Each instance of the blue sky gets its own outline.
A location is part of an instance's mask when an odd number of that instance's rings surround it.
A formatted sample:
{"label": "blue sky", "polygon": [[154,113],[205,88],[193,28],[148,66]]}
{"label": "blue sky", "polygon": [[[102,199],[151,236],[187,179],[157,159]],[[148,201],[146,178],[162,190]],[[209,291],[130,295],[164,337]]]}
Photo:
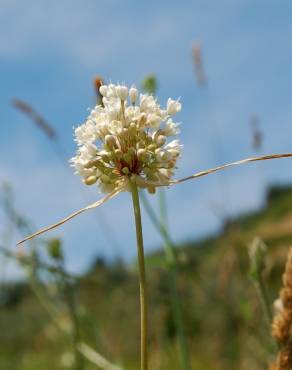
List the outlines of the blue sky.
{"label": "blue sky", "polygon": [[[0,182],[8,181],[13,185],[18,209],[33,221],[37,228],[51,223],[99,197],[97,189],[84,187],[65,162],[74,155],[75,147],[72,137],[72,127],[82,123],[95,101],[92,80],[96,74],[102,75],[105,80],[139,84],[148,73],[156,73],[159,83],[158,97],[162,104],[170,97],[181,97],[183,108],[177,119],[182,122],[181,140],[185,146],[177,176],[187,175],[198,170],[252,155],[250,119],[252,113],[258,113],[264,135],[263,153],[292,151],[292,51],[291,47],[292,25],[292,3],[287,0],[276,1],[226,0],[218,2],[208,0],[172,2],[166,1],[117,1],[70,0],[58,1],[32,0],[0,0],[0,41],[1,109]],[[188,183],[168,190],[169,220],[175,241],[194,238],[219,228],[222,214],[228,215],[258,207],[262,204],[267,184],[275,182],[290,182],[292,178],[291,163],[288,159],[243,167]],[[83,215],[49,235],[63,238],[69,269],[78,272],[88,265],[97,253],[112,259],[118,255],[131,260],[135,255],[134,229],[129,194],[123,194],[99,209]],[[33,105],[58,131],[66,157],[62,162],[46,138],[28,119],[12,108],[10,102],[13,97],[22,99]],[[190,49],[194,40],[199,40],[203,46],[203,58],[209,86],[203,90],[196,85]],[[160,238],[145,216],[144,226],[146,251],[160,245]],[[110,224],[114,245],[105,234],[101,225],[104,219]],[[151,200],[155,206],[157,200],[154,196]]]}

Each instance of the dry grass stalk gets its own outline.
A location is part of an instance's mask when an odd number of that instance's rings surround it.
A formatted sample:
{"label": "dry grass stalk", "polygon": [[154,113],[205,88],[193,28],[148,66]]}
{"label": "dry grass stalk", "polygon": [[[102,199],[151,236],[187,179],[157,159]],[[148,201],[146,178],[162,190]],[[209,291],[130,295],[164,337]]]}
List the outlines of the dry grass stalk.
{"label": "dry grass stalk", "polygon": [[110,362],[100,354],[94,350],[85,343],[81,342],[78,346],[78,351],[84,355],[90,362],[98,366],[98,368],[105,370],[122,370],[121,368],[115,365]]}
{"label": "dry grass stalk", "polygon": [[[163,183],[147,181],[147,186],[152,185],[159,187],[175,185],[189,180],[194,179],[214,173],[232,167],[239,165],[245,164],[251,162],[261,161],[275,159],[292,157],[292,153],[286,153],[284,154],[278,154],[268,155],[257,157],[253,157],[238,161],[230,163],[207,170],[199,172],[187,177],[181,179],[173,180]],[[22,240],[17,243],[18,245],[37,236],[55,228],[63,224],[71,219],[88,210],[98,207],[110,199],[114,197],[127,188],[129,179],[125,178],[121,185],[105,196],[98,201],[88,206],[77,211],[58,222],[50,226],[44,228],[29,236]],[[141,186],[141,181],[136,185]]]}
{"label": "dry grass stalk", "polygon": [[202,59],[202,50],[201,43],[197,41],[193,43],[193,58],[195,73],[198,85],[201,86],[205,86],[207,82],[206,76],[204,71],[204,67]]}
{"label": "dry grass stalk", "polygon": [[21,100],[17,99],[13,99],[12,102],[12,106],[13,106],[20,111],[26,115],[52,140],[55,140],[57,137],[56,131],[50,126],[42,116],[38,113],[27,103]]}
{"label": "dry grass stalk", "polygon": [[292,153],[286,153],[282,154],[278,154],[266,155],[257,157],[253,157],[233,162],[220,166],[203,171],[199,172],[187,177],[181,179],[175,180],[171,180],[169,185],[171,185],[187,181],[193,179],[211,174],[228,168],[248,163],[250,162],[263,161],[267,160],[285,158],[292,157]]}
{"label": "dry grass stalk", "polygon": [[260,122],[259,117],[257,114],[253,114],[251,117],[252,138],[252,147],[255,152],[260,151],[262,148],[263,139],[263,135],[261,131],[259,125],[260,127],[259,122]]}
{"label": "dry grass stalk", "polygon": [[112,192],[108,194],[107,195],[96,202],[85,207],[71,214],[65,218],[58,222],[50,226],[44,228],[29,236],[17,243],[18,245],[48,231],[58,227],[71,219],[84,212],[88,210],[93,209],[99,206],[104,203],[108,200],[114,197],[122,191],[124,189],[121,187],[116,189]]}
{"label": "dry grass stalk", "polygon": [[278,343],[280,347],[277,358],[275,363],[270,366],[270,370],[287,370],[292,369],[292,248],[291,246],[287,259],[285,271],[283,275],[283,286],[280,292],[279,296],[279,300],[277,302],[278,307],[278,311],[275,316],[272,325],[272,334]]}

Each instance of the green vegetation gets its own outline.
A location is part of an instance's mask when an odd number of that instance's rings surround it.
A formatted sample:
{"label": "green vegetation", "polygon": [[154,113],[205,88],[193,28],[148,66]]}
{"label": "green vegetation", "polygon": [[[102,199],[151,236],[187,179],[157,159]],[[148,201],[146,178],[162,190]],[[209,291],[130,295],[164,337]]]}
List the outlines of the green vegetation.
{"label": "green vegetation", "polygon": [[[218,234],[199,240],[182,243],[176,251],[178,260],[177,286],[182,300],[182,306],[193,370],[219,370],[236,369],[240,370],[265,369],[273,355],[275,347],[267,326],[263,309],[250,275],[248,247],[255,237],[260,237],[268,247],[263,276],[271,302],[277,297],[288,249],[292,244],[292,187],[272,187],[267,193],[266,204],[263,209],[229,220]],[[84,369],[89,370],[99,368],[86,359],[79,363],[74,360],[74,345],[71,334],[77,328],[80,339],[106,358],[126,370],[139,370],[139,290],[136,264],[126,265],[120,262],[109,264],[98,258],[87,273],[80,277],[67,277],[59,260],[63,258],[58,242],[52,241],[45,262],[56,269],[45,270],[31,269],[27,282],[3,284],[0,293],[0,347],[0,370],[37,370]],[[171,292],[168,280],[168,273],[162,251],[146,256],[148,273],[150,322],[150,347],[149,368],[154,370],[179,369],[176,333],[171,307]],[[46,293],[40,301],[36,296],[35,287]],[[53,306],[53,312],[43,308],[47,298]],[[72,314],[72,302],[74,303],[75,323]],[[36,285],[31,284],[32,276]]]}

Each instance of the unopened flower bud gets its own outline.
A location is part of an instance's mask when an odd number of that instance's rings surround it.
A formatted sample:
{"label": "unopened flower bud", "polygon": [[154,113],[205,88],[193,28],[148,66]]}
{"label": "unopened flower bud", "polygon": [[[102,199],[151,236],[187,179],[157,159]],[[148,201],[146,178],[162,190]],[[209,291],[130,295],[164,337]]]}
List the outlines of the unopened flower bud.
{"label": "unopened flower bud", "polygon": [[148,177],[152,175],[153,170],[147,167],[146,166],[143,170],[144,172]]}
{"label": "unopened flower bud", "polygon": [[105,143],[108,148],[111,149],[117,148],[117,145],[115,137],[112,135],[106,135],[105,138]]}
{"label": "unopened flower bud", "polygon": [[99,160],[100,161],[96,161],[95,163],[95,167],[101,172],[104,172],[105,170],[105,166],[103,162]]}
{"label": "unopened flower bud", "polygon": [[126,175],[128,175],[130,172],[128,167],[124,167],[122,170],[122,172]]}
{"label": "unopened flower bud", "polygon": [[87,148],[87,153],[88,153],[93,156],[96,154],[97,150],[96,146],[94,144],[90,143],[88,145],[87,143],[86,150]]}
{"label": "unopened flower bud", "polygon": [[147,116],[146,113],[142,112],[144,113],[141,113],[139,122],[139,126],[142,127],[146,124],[147,120]]}
{"label": "unopened flower bud", "polygon": [[156,189],[154,188],[156,187],[148,187],[147,189],[150,194],[155,194]]}
{"label": "unopened flower bud", "polygon": [[104,85],[102,85],[99,89],[100,94],[105,97],[107,96],[108,90],[108,86]]}
{"label": "unopened flower bud", "polygon": [[105,183],[109,183],[110,181],[109,175],[108,177],[106,174],[102,174],[100,178],[101,181]]}
{"label": "unopened flower bud", "polygon": [[137,149],[140,149],[143,148],[141,149],[145,148],[146,144],[145,146],[145,142],[138,142],[136,145]]}
{"label": "unopened flower bud", "polygon": [[84,181],[84,183],[87,185],[92,185],[96,183],[97,179],[97,177],[95,176],[91,176],[87,177]]}
{"label": "unopened flower bud", "polygon": [[117,97],[117,86],[113,84],[109,84],[108,87],[107,96],[108,98]]}
{"label": "unopened flower bud", "polygon": [[167,102],[167,114],[169,115],[173,115],[180,111],[181,109],[181,103],[178,101],[173,100],[169,98]]}
{"label": "unopened flower bud", "polygon": [[132,147],[131,146],[128,150],[129,155],[134,156],[135,156],[136,152],[136,150]]}
{"label": "unopened flower bud", "polygon": [[144,149],[138,149],[137,154],[138,159],[142,159],[145,155],[146,154],[146,150]]}
{"label": "unopened flower bud", "polygon": [[115,149],[114,153],[117,159],[121,159],[123,155],[122,151],[119,149]]}
{"label": "unopened flower bud", "polygon": [[127,99],[128,93],[128,88],[125,86],[118,85],[116,88],[116,92],[118,97],[122,100],[123,100],[123,101]]}
{"label": "unopened flower bud", "polygon": [[155,151],[156,157],[157,155],[158,160],[161,160],[162,161],[167,159],[167,153],[164,151],[162,151],[159,149]]}
{"label": "unopened flower bud", "polygon": [[106,163],[109,163],[111,160],[110,156],[107,154],[102,154],[101,156],[102,160]]}
{"label": "unopened flower bud", "polygon": [[145,162],[149,160],[150,154],[144,149],[138,149],[137,154],[137,156],[140,161],[144,161]]}
{"label": "unopened flower bud", "polygon": [[156,138],[156,142],[158,146],[162,146],[164,145],[166,141],[166,137],[162,135],[159,135],[157,139]]}
{"label": "unopened flower bud", "polygon": [[159,181],[159,179],[158,175],[154,172],[152,172],[149,176],[148,174],[148,179],[151,181]]}
{"label": "unopened flower bud", "polygon": [[132,122],[129,126],[128,129],[131,135],[135,135],[135,134],[137,130],[135,123]]}
{"label": "unopened flower bud", "polygon": [[127,153],[123,155],[123,160],[129,164],[130,164],[132,160],[132,156],[130,152]]}
{"label": "unopened flower bud", "polygon": [[129,93],[130,99],[132,104],[135,104],[137,100],[138,96],[138,91],[135,87],[131,87],[129,91]]}
{"label": "unopened flower bud", "polygon": [[157,145],[153,143],[148,146],[148,150],[153,151],[157,148]]}

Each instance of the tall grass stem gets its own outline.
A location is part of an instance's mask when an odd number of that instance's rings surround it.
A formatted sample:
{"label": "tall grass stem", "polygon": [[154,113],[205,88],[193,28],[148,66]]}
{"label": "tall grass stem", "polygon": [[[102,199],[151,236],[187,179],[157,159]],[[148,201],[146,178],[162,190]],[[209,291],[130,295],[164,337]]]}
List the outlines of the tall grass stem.
{"label": "tall grass stem", "polygon": [[141,198],[146,211],[150,219],[161,235],[164,241],[164,247],[166,264],[169,275],[169,281],[171,296],[171,302],[172,312],[177,333],[177,338],[180,356],[181,370],[191,370],[189,349],[185,333],[184,322],[182,310],[179,293],[177,285],[177,273],[178,265],[175,250],[174,242],[172,241],[168,227],[167,218],[167,202],[166,202],[164,189],[159,189],[158,195],[159,199],[159,203],[160,217],[158,218],[150,204],[146,196],[142,193]]}
{"label": "tall grass stem", "polygon": [[138,189],[136,184],[131,181],[131,187],[132,199],[135,219],[137,246],[138,257],[139,273],[140,297],[141,328],[141,370],[148,370],[148,313],[147,290],[145,264],[144,251],[143,238],[141,216],[140,203]]}

